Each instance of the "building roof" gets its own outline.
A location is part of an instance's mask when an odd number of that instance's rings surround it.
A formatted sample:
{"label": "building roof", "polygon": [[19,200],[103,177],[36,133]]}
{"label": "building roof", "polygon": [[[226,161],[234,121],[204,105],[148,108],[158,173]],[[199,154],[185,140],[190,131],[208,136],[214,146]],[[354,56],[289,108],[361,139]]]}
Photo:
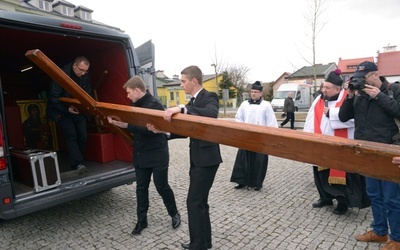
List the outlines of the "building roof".
{"label": "building roof", "polygon": [[[314,73],[313,72],[313,66],[305,66],[290,75],[285,78],[289,80],[292,79],[302,79],[309,78],[313,77]],[[333,63],[325,64],[326,65],[320,64],[316,65],[316,76],[325,78],[326,75],[333,70],[337,68],[337,67],[336,63],[331,62]]]}
{"label": "building roof", "polygon": [[208,75],[203,75],[203,82],[207,81],[211,79],[215,79],[215,74],[210,74]]}
{"label": "building roof", "polygon": [[156,77],[156,84],[157,88],[160,88],[166,86],[173,86],[180,85],[181,83],[180,79],[174,79],[164,78],[160,78]]}
{"label": "building roof", "polygon": [[283,79],[290,75],[292,74],[288,72],[285,72],[281,74],[275,81],[276,82],[280,80],[282,77]]}
{"label": "building roof", "polygon": [[53,7],[60,5],[68,6],[69,7],[73,8],[77,7],[73,4],[67,1],[63,0],[59,0],[53,3]]}
{"label": "building roof", "polygon": [[377,64],[379,72],[379,75],[384,76],[400,76],[400,51],[393,51],[389,52],[383,52],[378,54],[378,62]]}
{"label": "building roof", "polygon": [[346,59],[339,58],[338,67],[341,70],[342,74],[352,74],[355,72],[356,68],[356,66],[365,61],[369,61],[373,62],[375,58],[371,57],[363,57],[365,58]]}
{"label": "building roof", "polygon": [[281,74],[275,81],[270,84],[272,86],[274,86],[274,84],[278,83],[281,79],[282,81],[289,76],[290,76],[290,73],[289,72],[285,72]]}

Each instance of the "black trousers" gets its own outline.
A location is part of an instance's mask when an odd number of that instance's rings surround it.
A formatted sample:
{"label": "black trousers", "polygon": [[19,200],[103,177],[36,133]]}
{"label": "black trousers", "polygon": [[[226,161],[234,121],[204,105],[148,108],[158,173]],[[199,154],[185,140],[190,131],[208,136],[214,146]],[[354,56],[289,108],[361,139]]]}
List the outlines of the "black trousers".
{"label": "black trousers", "polygon": [[137,217],[139,222],[143,222],[147,221],[147,213],[149,206],[149,195],[148,190],[151,179],[151,175],[153,175],[154,183],[157,191],[162,198],[164,204],[167,209],[169,215],[172,216],[176,215],[178,212],[177,208],[174,194],[171,188],[168,183],[168,165],[154,168],[136,168],[136,181],[137,187],[136,191],[137,201]]}
{"label": "black trousers", "polygon": [[290,119],[290,125],[292,130],[294,127],[295,117],[294,112],[287,112],[286,114],[286,118],[281,124],[281,126],[284,126]]}
{"label": "black trousers", "polygon": [[84,148],[87,141],[87,122],[86,117],[80,114],[76,115],[72,114],[68,114],[63,117],[58,123],[61,128],[63,132],[64,138],[69,156],[70,164],[72,169],[76,169],[79,164],[83,163],[84,157],[83,158]]}
{"label": "black trousers", "polygon": [[187,199],[188,221],[189,226],[190,242],[189,250],[206,250],[208,245],[212,245],[211,226],[209,211],[208,196],[216,175],[219,165],[200,167],[194,166],[192,162],[189,174],[190,178],[190,182]]}

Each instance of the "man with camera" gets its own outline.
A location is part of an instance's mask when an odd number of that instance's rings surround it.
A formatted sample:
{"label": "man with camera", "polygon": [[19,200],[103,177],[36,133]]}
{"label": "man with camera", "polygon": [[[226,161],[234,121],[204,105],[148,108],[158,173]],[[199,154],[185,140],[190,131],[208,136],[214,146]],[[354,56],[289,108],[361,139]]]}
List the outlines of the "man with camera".
{"label": "man with camera", "polygon": [[[400,90],[399,85],[395,84],[390,85],[386,79],[379,75],[377,66],[374,62],[365,61],[358,66],[348,86],[348,94],[339,111],[339,119],[344,122],[354,118],[355,122],[355,131],[354,138],[356,139],[383,143],[392,144],[393,138],[399,131],[394,118],[400,118]],[[372,230],[360,235],[354,236],[358,241],[386,243],[389,239],[388,235],[390,227],[390,240],[382,249],[400,249],[400,186],[398,183],[366,177],[367,193],[371,201],[373,220],[371,224]]]}

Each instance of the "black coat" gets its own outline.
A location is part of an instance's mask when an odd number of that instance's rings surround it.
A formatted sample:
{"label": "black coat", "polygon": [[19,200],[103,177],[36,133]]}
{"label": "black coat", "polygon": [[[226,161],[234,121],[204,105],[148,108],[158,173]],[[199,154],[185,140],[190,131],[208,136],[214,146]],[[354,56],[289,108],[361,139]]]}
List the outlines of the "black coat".
{"label": "black coat", "polygon": [[[70,105],[67,105],[58,100],[61,97],[65,97],[72,98],[72,95],[69,93],[56,82],[52,81],[49,89],[48,96],[48,102],[46,110],[47,116],[54,121],[57,122],[66,114],[69,114],[68,109]],[[62,70],[83,89],[87,93],[91,96],[93,96],[92,91],[91,83],[89,74],[86,74],[81,77],[77,77],[73,71],[72,67],[74,62],[72,62],[62,67]],[[85,115],[86,118],[89,119],[90,115]]]}
{"label": "black coat", "polygon": [[295,112],[295,105],[293,99],[294,98],[287,97],[284,102],[283,112]]}
{"label": "black coat", "polygon": [[[380,89],[380,92],[374,100],[362,90],[360,94],[350,99],[346,98],[341,107],[340,106],[339,117],[340,121],[345,122],[353,118],[355,122],[355,131],[354,138],[357,139],[376,142],[391,144],[393,136],[398,133],[399,129],[395,122],[394,117],[400,118],[400,90],[399,86],[395,84],[389,85],[385,78],[381,77],[383,83]],[[391,97],[389,91],[393,92],[393,97]]]}
{"label": "black coat", "polygon": [[[146,127],[133,125],[134,124],[128,124],[128,131],[133,134],[133,163],[136,168],[151,168],[165,166],[169,164],[169,151],[167,138],[165,134],[161,133],[158,134],[148,130]],[[164,108],[158,99],[157,99],[149,93],[147,92],[144,96],[135,103],[132,103],[132,106],[137,107],[159,110],[164,110]]]}

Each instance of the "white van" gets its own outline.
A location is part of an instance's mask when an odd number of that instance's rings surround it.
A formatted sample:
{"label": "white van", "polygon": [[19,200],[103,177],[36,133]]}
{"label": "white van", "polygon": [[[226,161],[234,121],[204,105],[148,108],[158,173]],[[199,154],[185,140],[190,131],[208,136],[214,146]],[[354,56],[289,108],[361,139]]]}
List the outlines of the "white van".
{"label": "white van", "polygon": [[310,85],[294,83],[285,83],[280,86],[275,94],[273,99],[272,99],[271,103],[273,107],[274,111],[283,111],[284,101],[288,96],[288,93],[292,92],[294,100],[296,112],[300,109],[306,109],[310,108],[311,104],[311,87]]}

